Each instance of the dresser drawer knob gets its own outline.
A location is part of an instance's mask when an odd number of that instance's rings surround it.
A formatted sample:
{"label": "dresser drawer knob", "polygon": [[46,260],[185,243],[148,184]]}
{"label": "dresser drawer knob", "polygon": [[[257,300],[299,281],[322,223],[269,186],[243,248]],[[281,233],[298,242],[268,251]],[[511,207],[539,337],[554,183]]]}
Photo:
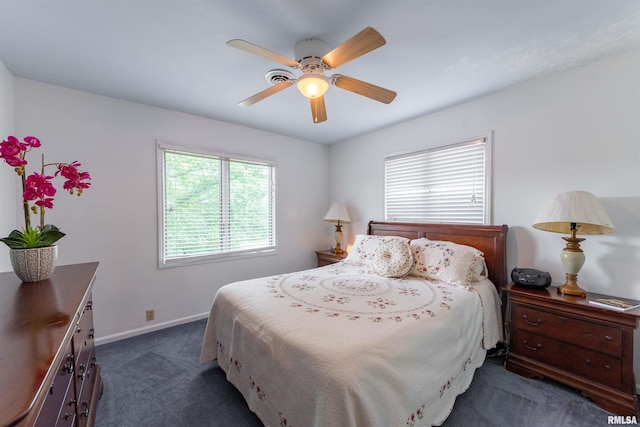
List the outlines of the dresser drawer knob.
{"label": "dresser drawer knob", "polygon": [[605,340],[607,341],[611,341],[609,342],[613,341],[613,337],[608,335],[606,337],[605,335]]}
{"label": "dresser drawer knob", "polygon": [[522,316],[524,320],[527,324],[534,326],[537,326],[541,324],[542,323],[542,319],[538,318],[536,322],[535,323],[530,321],[529,320],[527,315],[525,314]]}
{"label": "dresser drawer knob", "polygon": [[585,363],[590,365],[591,363],[590,359],[586,358],[588,359],[585,359]]}
{"label": "dresser drawer knob", "polygon": [[611,366],[609,365],[605,365],[605,370],[609,371],[611,370]]}
{"label": "dresser drawer knob", "polygon": [[567,319],[566,317],[562,316],[561,315],[560,320],[562,323],[566,323]]}
{"label": "dresser drawer knob", "polygon": [[538,344],[534,347],[528,345],[527,340],[523,340],[523,344],[526,348],[531,350],[533,351],[537,351],[542,348],[542,345],[540,344]]}

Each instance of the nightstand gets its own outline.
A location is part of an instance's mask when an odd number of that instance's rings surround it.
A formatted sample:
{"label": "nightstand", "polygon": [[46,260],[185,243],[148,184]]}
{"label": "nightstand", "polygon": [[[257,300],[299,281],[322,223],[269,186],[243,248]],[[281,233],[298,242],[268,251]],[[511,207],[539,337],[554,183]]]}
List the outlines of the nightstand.
{"label": "nightstand", "polygon": [[332,264],[341,261],[345,259],[347,255],[347,252],[345,252],[341,255],[336,254],[328,249],[324,251],[316,251],[317,259],[317,266],[319,267]]}
{"label": "nightstand", "polygon": [[633,368],[633,334],[640,318],[640,308],[622,312],[596,306],[589,303],[589,299],[609,297],[601,294],[588,293],[586,298],[557,294],[557,288],[552,286],[542,290],[531,290],[510,284],[507,288],[510,313],[510,347],[506,362],[506,369],[530,378],[549,378],[579,390],[583,396],[590,398],[603,409],[619,415],[638,415],[636,389]]}

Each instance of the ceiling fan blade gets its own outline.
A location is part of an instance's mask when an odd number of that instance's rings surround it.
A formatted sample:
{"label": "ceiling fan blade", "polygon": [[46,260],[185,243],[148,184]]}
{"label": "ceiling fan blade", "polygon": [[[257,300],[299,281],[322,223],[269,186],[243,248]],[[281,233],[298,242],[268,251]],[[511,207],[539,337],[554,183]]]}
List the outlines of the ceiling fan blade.
{"label": "ceiling fan blade", "polygon": [[393,91],[343,75],[334,75],[331,79],[334,85],[340,88],[375,100],[387,104],[391,103],[395,98],[397,94]]}
{"label": "ceiling fan blade", "polygon": [[383,36],[372,27],[368,27],[363,30],[340,45],[322,57],[322,61],[331,68],[336,68],[371,51],[384,45],[386,41]]}
{"label": "ceiling fan blade", "polygon": [[250,106],[268,97],[293,85],[295,81],[289,80],[277,84],[250,97],[238,103],[238,105],[243,106]]}
{"label": "ceiling fan blade", "polygon": [[313,122],[318,123],[323,122],[327,120],[326,109],[325,107],[324,96],[321,96],[316,98],[310,98],[310,102],[312,114]]}
{"label": "ceiling fan blade", "polygon": [[277,53],[253,44],[244,40],[238,39],[234,39],[226,42],[227,45],[257,55],[293,68],[299,68],[300,64],[293,60],[285,56],[281,55]]}

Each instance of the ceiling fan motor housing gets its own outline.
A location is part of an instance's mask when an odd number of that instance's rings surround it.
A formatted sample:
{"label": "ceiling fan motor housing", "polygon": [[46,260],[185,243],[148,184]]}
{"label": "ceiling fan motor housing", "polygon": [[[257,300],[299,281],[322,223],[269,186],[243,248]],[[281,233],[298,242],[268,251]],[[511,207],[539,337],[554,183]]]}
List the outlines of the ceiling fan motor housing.
{"label": "ceiling fan motor housing", "polygon": [[315,39],[306,39],[297,43],[294,48],[294,53],[296,62],[300,63],[303,68],[305,65],[314,64],[319,67],[322,62],[321,58],[330,51],[329,46],[321,40]]}

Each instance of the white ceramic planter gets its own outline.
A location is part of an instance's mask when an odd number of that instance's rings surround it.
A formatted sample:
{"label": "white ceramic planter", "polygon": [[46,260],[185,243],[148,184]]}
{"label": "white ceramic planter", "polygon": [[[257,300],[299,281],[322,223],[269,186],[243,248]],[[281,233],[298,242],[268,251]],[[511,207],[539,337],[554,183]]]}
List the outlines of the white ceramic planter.
{"label": "white ceramic planter", "polygon": [[57,256],[57,246],[27,249],[10,249],[10,258],[13,269],[17,276],[24,282],[35,282],[48,279],[54,272]]}

